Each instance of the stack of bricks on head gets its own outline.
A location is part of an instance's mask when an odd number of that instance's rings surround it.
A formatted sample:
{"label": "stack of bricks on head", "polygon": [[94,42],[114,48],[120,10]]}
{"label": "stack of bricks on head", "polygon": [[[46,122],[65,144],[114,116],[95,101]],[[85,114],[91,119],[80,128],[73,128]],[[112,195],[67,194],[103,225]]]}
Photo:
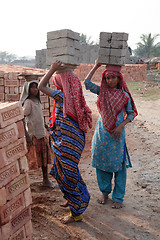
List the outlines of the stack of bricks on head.
{"label": "stack of bricks on head", "polygon": [[72,69],[80,64],[80,37],[79,33],[73,32],[72,30],[66,29],[61,29],[63,30],[59,30],[50,32],[47,33],[47,41],[46,46],[47,44],[46,57],[46,63],[47,65],[51,65],[53,61],[59,60],[60,61],[65,64],[68,64]]}
{"label": "stack of bricks on head", "polygon": [[31,206],[32,200],[31,192],[30,188],[28,170],[29,170],[26,156],[27,150],[23,123],[22,119],[24,118],[23,110],[20,102],[13,102],[11,103],[8,102],[4,103],[0,103],[0,240],[4,240],[23,239],[31,240],[32,238]]}
{"label": "stack of bricks on head", "polygon": [[125,61],[127,46],[128,34],[126,33],[121,33],[115,32],[111,33],[107,32],[101,32],[100,35],[99,44],[98,63],[109,65],[121,65],[119,66],[125,65]]}

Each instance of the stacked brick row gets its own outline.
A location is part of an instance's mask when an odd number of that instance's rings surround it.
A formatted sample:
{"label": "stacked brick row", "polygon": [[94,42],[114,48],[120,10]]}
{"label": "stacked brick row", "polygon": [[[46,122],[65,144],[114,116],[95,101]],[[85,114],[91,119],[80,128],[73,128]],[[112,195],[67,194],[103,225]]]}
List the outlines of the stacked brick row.
{"label": "stacked brick row", "polygon": [[[23,86],[26,80],[27,79],[23,76],[19,76],[20,73],[25,73],[23,74],[29,73],[33,74],[33,76],[37,74],[42,74],[42,75],[46,73],[46,70],[30,68],[25,68],[25,69],[21,67],[21,68],[17,66],[8,66],[8,69],[5,65],[4,70],[6,71],[0,71],[0,102],[10,102],[19,101]],[[48,123],[50,113],[49,98],[45,95],[41,93],[41,98],[43,113],[45,118],[45,122]]]}
{"label": "stacked brick row", "polygon": [[14,102],[12,103],[0,103],[0,239],[3,240],[25,239],[30,240],[32,239],[31,207],[32,200],[28,172],[28,164],[27,159],[25,155],[27,153],[26,142],[24,135],[24,129],[22,120],[24,116],[22,108],[20,102]]}
{"label": "stacked brick row", "polygon": [[[134,82],[143,81],[148,81],[147,74],[147,65],[145,64],[128,64],[124,66],[123,65],[121,71],[125,80],[125,81],[129,82],[136,81]],[[81,81],[85,81],[84,80],[88,73],[91,69],[93,66],[93,64],[87,64],[83,63],[75,69],[74,73],[79,77]],[[101,66],[95,73],[93,76],[92,81],[95,82],[100,83],[101,79],[101,75],[104,70],[105,70],[105,66]]]}
{"label": "stacked brick row", "polygon": [[121,65],[121,66],[125,64],[126,57],[127,51],[127,46],[128,34],[126,33],[119,33],[115,32],[111,33],[105,32],[101,32],[100,34],[99,49],[98,58],[98,62],[102,64]]}
{"label": "stacked brick row", "polygon": [[46,57],[46,63],[47,65],[51,65],[53,61],[58,60],[62,61],[63,63],[71,65],[76,66],[80,64],[80,37],[78,33],[72,31],[67,29],[62,29],[64,30],[60,30],[49,32],[47,34],[47,41],[46,46],[47,44]]}

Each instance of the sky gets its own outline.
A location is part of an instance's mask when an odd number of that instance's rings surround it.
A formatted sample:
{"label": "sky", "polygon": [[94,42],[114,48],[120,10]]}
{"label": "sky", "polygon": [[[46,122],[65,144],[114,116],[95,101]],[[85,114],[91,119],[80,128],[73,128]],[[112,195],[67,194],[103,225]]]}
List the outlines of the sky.
{"label": "sky", "polygon": [[160,29],[159,25],[160,21],[160,0],[154,0],[150,1],[144,0],[97,0],[48,0],[43,1],[37,0],[2,0],[0,4],[1,11],[0,18],[0,51],[7,51],[8,53],[15,54],[19,57],[28,56],[36,56],[36,50],[40,50],[46,48],[47,32],[64,29],[69,29],[75,32],[82,33],[91,38],[91,40],[98,43],[99,41],[99,36],[100,32],[125,32],[129,34],[128,45],[133,51],[136,47],[138,42],[141,41],[140,36],[143,34],[160,34]]}

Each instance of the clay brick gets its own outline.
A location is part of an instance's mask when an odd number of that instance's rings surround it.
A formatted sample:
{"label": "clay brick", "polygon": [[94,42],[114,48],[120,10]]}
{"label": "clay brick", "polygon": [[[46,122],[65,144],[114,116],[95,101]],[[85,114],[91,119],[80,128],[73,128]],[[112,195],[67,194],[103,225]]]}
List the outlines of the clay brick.
{"label": "clay brick", "polygon": [[15,123],[15,122],[24,118],[24,115],[22,107],[20,102],[18,101],[19,102],[5,103],[0,103],[0,128],[6,127],[7,126],[13,123]]}
{"label": "clay brick", "polygon": [[0,101],[1,101],[5,99],[5,94],[4,93],[0,93]]}
{"label": "clay brick", "polygon": [[18,131],[18,138],[23,138],[25,136],[25,132],[23,122],[22,120],[18,121],[16,123]]}
{"label": "clay brick", "polygon": [[[24,225],[30,221],[31,219],[31,208],[29,207],[27,208],[26,208],[17,215],[13,220],[2,226],[2,239],[5,240],[21,240],[26,239],[25,230]],[[24,234],[21,233],[23,232]],[[23,237],[24,235],[24,239]]]}
{"label": "clay brick", "polygon": [[10,182],[20,174],[18,161],[15,161],[15,162],[5,167],[0,170],[0,188],[1,188],[6,185]]}
{"label": "clay brick", "polygon": [[32,198],[30,186],[28,189],[23,192],[24,196],[25,206],[27,207],[32,204]]}
{"label": "clay brick", "polygon": [[26,240],[26,237],[25,230],[24,226],[21,228],[12,235],[8,240]]}
{"label": "clay brick", "polygon": [[4,187],[0,189],[0,206],[1,206],[5,205],[7,200],[7,196],[5,187]]}
{"label": "clay brick", "polygon": [[28,174],[24,173],[25,174],[21,174],[13,180],[8,184],[6,186],[6,190],[7,200],[10,200],[19,194],[24,191],[28,188],[29,188],[30,184],[29,186],[29,179]]}
{"label": "clay brick", "polygon": [[0,148],[2,148],[8,145],[13,142],[15,142],[18,138],[18,132],[17,125],[14,123],[2,129],[0,129]]}
{"label": "clay brick", "polygon": [[109,64],[109,56],[99,55],[98,59],[98,63],[105,64]]}
{"label": "clay brick", "polygon": [[43,116],[45,117],[49,116],[49,111],[47,110],[42,110],[43,112]]}
{"label": "clay brick", "polygon": [[15,232],[24,225],[31,219],[31,207],[29,207],[25,209],[21,212],[20,212],[18,216],[17,216],[11,221],[12,231]]}
{"label": "clay brick", "polygon": [[51,52],[47,49],[46,53],[47,55],[46,59],[46,63],[47,65],[51,65],[53,61],[59,60],[60,61],[61,61],[66,64],[77,65],[79,65],[79,60],[78,56],[65,55],[57,56],[53,56]]}
{"label": "clay brick", "polygon": [[120,32],[112,32],[112,39],[117,40],[123,40],[127,41],[128,39],[128,34],[126,33],[121,32],[123,33]]}
{"label": "clay brick", "polygon": [[29,170],[28,161],[26,156],[21,157],[18,161],[19,163],[19,165],[20,173],[24,173],[28,171]]}
{"label": "clay brick", "polygon": [[122,40],[116,41],[117,40],[112,40],[111,43],[110,47],[112,48],[123,49],[127,48],[127,42],[125,41],[120,41]]}
{"label": "clay brick", "polygon": [[44,95],[46,96],[43,95],[39,98],[41,98],[41,102],[43,103],[46,102],[47,104],[48,100],[48,96]]}
{"label": "clay brick", "polygon": [[7,223],[13,219],[17,215],[25,208],[25,204],[24,197],[23,193],[15,197],[11,200],[7,202],[4,206],[0,207],[0,224],[3,225]]}
{"label": "clay brick", "polygon": [[19,80],[5,80],[5,86],[12,87],[10,86],[17,87],[19,86]]}
{"label": "clay brick", "polygon": [[111,49],[109,48],[100,48],[99,51],[99,56],[102,56],[100,55],[105,56],[109,56],[110,54]]}
{"label": "clay brick", "polygon": [[0,85],[3,86],[4,84],[4,78],[0,77]]}
{"label": "clay brick", "polygon": [[2,240],[8,240],[11,235],[13,234],[12,231],[12,227],[10,222],[6,224],[1,227],[2,235]]}
{"label": "clay brick", "polygon": [[18,101],[20,96],[18,95],[20,94],[6,94],[5,96],[5,100],[8,101]]}
{"label": "clay brick", "polygon": [[0,86],[0,93],[4,93],[4,86]]}
{"label": "clay brick", "polygon": [[67,54],[73,56],[75,55],[75,48],[71,47],[56,47],[49,49],[51,55],[52,53],[52,56],[56,56],[65,55]]}
{"label": "clay brick", "polygon": [[71,31],[73,30],[66,29],[62,29],[62,30],[53,31],[49,32],[47,32],[47,39],[55,39],[64,38],[68,38],[76,40],[78,40],[79,42],[80,38],[79,33],[75,32]]}
{"label": "clay brick", "polygon": [[123,65],[125,64],[125,57],[124,57],[110,56],[109,61],[110,64]]}
{"label": "clay brick", "polygon": [[20,138],[22,139],[19,139],[13,143],[1,149],[0,150],[0,156],[1,162],[0,169],[9,164],[15,160],[19,159],[20,158],[26,154],[27,153],[27,149],[26,142],[25,138]]}
{"label": "clay brick", "polygon": [[111,49],[110,51],[110,55],[116,57],[120,57],[118,56],[122,57],[125,57],[126,55],[126,49]]}
{"label": "clay brick", "polygon": [[32,224],[31,220],[27,222],[24,227],[25,227],[25,231],[27,239],[28,239],[28,237],[32,236],[33,232]]}

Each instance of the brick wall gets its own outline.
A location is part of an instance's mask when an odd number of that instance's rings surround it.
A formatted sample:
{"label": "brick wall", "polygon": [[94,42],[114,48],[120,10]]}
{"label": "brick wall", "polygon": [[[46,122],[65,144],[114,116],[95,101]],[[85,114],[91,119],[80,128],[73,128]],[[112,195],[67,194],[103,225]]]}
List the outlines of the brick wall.
{"label": "brick wall", "polygon": [[24,129],[22,120],[24,116],[22,107],[20,102],[14,102],[10,103],[0,103],[0,240],[26,239],[31,240],[32,238],[31,208],[32,199],[29,181],[28,170],[29,170],[28,165],[27,159],[25,155],[27,151]]}

